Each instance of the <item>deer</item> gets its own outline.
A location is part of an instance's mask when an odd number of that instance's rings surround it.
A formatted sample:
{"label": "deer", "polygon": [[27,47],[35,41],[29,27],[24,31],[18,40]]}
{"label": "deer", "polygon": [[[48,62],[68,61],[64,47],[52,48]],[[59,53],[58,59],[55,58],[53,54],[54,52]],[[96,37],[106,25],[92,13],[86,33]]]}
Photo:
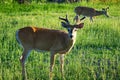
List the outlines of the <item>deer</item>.
{"label": "deer", "polygon": [[109,17],[107,13],[107,11],[109,8],[110,7],[104,8],[103,7],[101,11],[97,10],[96,10],[93,8],[81,6],[77,6],[76,8],[75,6],[74,12],[76,13],[76,17],[75,15],[74,20],[75,20],[77,16],[83,15],[84,17],[79,20],[82,20],[87,17],[90,17],[90,21],[94,22],[93,21],[92,17],[96,16],[104,15],[106,15],[104,16]]}
{"label": "deer", "polygon": [[60,71],[62,76],[64,77],[64,55],[68,53],[69,53],[69,52],[72,48],[76,40],[76,36],[78,29],[79,29],[83,28],[84,24],[85,23],[73,24],[75,25],[70,24],[69,20],[68,19],[67,15],[66,14],[66,18],[59,17],[60,20],[62,20],[61,24],[63,28],[67,29],[67,32],[63,31],[64,30],[59,30],[44,28],[40,28],[32,26],[28,26],[21,28],[16,31],[16,38],[19,44],[22,45],[23,49],[22,56],[20,57],[20,61],[22,68],[22,78],[25,80],[27,79],[26,69],[25,66],[25,62],[28,56],[32,50],[36,50],[37,52],[37,50],[48,51],[50,52],[50,69],[49,76],[50,80],[54,79],[52,74],[54,66],[55,58],[56,54],[59,54],[60,58]]}

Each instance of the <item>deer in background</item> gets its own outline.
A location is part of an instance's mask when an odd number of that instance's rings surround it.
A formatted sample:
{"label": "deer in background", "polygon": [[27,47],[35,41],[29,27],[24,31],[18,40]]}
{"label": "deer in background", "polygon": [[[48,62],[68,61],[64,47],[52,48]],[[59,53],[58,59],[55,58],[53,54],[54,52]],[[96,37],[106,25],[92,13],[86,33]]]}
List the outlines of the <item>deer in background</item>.
{"label": "deer in background", "polygon": [[87,17],[85,16],[90,17],[90,21],[93,21],[92,17],[102,15],[106,15],[104,16],[109,17],[107,13],[107,11],[109,8],[110,7],[104,8],[103,7],[101,11],[96,10],[93,8],[85,7],[79,6],[75,8],[74,11],[76,14],[75,18],[73,19],[75,20],[77,16],[83,15],[84,17],[80,19],[83,20],[85,18]]}
{"label": "deer in background", "polygon": [[19,29],[16,32],[16,37],[17,41],[21,44],[23,48],[23,52],[21,58],[20,56],[20,61],[22,68],[22,73],[23,79],[27,79],[26,71],[25,66],[25,61],[27,58],[29,54],[32,50],[36,50],[49,51],[50,53],[50,80],[52,80],[52,72],[53,70],[55,57],[58,52],[60,56],[60,68],[62,76],[64,77],[63,70],[64,72],[63,68],[64,64],[64,55],[70,51],[74,44],[76,39],[77,30],[83,28],[84,23],[74,24],[76,25],[71,25],[67,17],[67,16],[66,14],[66,18],[59,18],[60,20],[64,20],[61,23],[62,27],[67,29],[68,31],[68,33],[61,30],[57,30],[42,28],[35,27],[29,26]]}

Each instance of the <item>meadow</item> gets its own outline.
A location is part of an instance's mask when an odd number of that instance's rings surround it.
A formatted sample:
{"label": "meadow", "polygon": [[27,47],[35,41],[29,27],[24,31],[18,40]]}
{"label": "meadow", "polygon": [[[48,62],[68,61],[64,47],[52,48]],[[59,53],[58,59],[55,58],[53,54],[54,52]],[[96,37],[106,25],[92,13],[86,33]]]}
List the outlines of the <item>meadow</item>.
{"label": "meadow", "polygon": [[[35,4],[37,3],[27,4],[22,4],[20,5],[16,3],[17,4],[0,4],[0,80],[20,80],[22,79],[21,72],[21,68],[20,64],[19,59],[22,53],[22,49],[17,42],[15,36],[15,32],[20,28],[27,26],[34,26],[46,28],[62,30],[67,31],[61,27],[61,22],[58,17],[65,17],[66,14],[68,14],[68,17],[71,23],[74,24],[73,19],[75,15],[73,11],[76,6],[87,6],[95,8],[99,10],[103,7],[105,7],[109,6],[109,8],[108,12],[110,17],[108,18],[104,16],[94,17],[94,22],[90,22],[89,18],[87,18],[83,21],[81,22],[84,22],[84,28],[78,31],[77,35],[76,42],[73,48],[65,57],[65,64],[64,68],[65,72],[65,80],[120,80],[120,12],[119,7],[120,9],[120,4],[118,3],[99,3],[91,2],[89,3],[84,2],[80,3],[71,3],[73,4],[67,3],[58,4],[56,3],[43,3]],[[50,59],[49,61],[50,56],[49,52],[40,52],[32,51],[27,60],[26,63],[27,74],[28,80],[49,80],[49,67]],[[54,80],[63,80],[61,77],[60,73],[59,56],[57,56],[53,72],[54,74]]]}

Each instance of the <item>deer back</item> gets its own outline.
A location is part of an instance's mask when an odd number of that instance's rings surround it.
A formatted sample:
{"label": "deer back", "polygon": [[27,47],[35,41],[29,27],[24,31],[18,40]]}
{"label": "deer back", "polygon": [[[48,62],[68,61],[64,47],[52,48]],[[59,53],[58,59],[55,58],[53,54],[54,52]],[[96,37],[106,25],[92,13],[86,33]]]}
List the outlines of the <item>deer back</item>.
{"label": "deer back", "polygon": [[78,15],[90,16],[94,16],[95,12],[95,9],[87,7],[83,7],[79,6],[75,8],[74,12]]}
{"label": "deer back", "polygon": [[51,51],[49,50],[53,51],[51,50],[58,51],[63,50],[69,47],[70,45],[69,46],[70,39],[67,33],[63,31],[58,30],[54,30],[42,28],[30,27],[24,27],[26,28],[19,29],[18,37],[19,37],[20,42],[24,48],[36,49],[38,50]]}

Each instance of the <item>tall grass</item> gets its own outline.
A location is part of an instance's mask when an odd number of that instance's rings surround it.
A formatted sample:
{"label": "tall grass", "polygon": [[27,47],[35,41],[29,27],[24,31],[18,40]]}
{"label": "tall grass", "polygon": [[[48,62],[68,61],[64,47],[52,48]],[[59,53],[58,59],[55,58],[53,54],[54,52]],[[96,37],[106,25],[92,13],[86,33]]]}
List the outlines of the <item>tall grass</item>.
{"label": "tall grass", "polygon": [[[84,28],[78,31],[76,42],[73,48],[70,53],[66,55],[65,60],[65,79],[68,80],[119,80],[120,78],[120,26],[119,28],[120,22],[120,17],[119,5],[113,4],[103,4],[97,3],[99,4],[88,3],[82,2],[84,3],[68,4],[55,4],[51,3],[39,4],[21,5],[17,4],[1,4],[0,7],[0,60],[0,80],[20,80],[22,79],[21,74],[21,67],[19,61],[19,59],[22,53],[22,49],[18,44],[16,41],[15,37],[15,33],[17,29],[21,28],[28,25],[42,27],[46,28],[63,30],[65,31],[66,30],[61,27],[60,20],[57,18],[60,16],[64,17],[67,13],[72,24],[74,24],[73,19],[75,15],[74,11],[73,10],[75,6],[81,5],[98,8],[99,9],[102,7],[110,6],[109,12],[110,16],[110,18],[106,18],[105,16],[101,16],[94,18],[94,22],[90,22],[88,17],[84,21]],[[40,52],[32,51],[26,63],[27,72],[28,76],[28,80],[48,80],[49,78],[49,59],[50,57],[49,52]],[[57,56],[55,64],[54,72],[54,80],[62,80],[60,73],[59,61],[59,56]]]}

